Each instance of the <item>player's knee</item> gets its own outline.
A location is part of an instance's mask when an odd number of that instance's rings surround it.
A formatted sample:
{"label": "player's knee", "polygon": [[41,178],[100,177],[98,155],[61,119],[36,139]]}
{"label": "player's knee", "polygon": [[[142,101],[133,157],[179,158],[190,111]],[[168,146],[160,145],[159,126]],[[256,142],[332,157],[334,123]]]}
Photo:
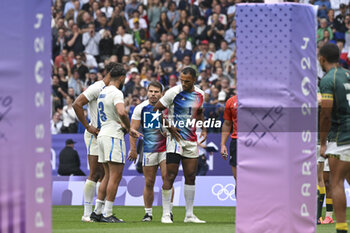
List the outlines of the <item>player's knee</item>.
{"label": "player's knee", "polygon": [[167,173],[166,178],[167,179],[171,182],[173,182],[175,180],[177,173],[173,172],[172,173],[171,171]]}
{"label": "player's knee", "polygon": [[154,183],[155,183],[154,180],[149,179],[145,181],[145,185],[146,189],[152,189],[153,191]]}
{"label": "player's knee", "polygon": [[195,183],[195,178],[196,174],[194,173],[192,174],[186,175],[185,178],[185,183],[189,185],[194,185]]}

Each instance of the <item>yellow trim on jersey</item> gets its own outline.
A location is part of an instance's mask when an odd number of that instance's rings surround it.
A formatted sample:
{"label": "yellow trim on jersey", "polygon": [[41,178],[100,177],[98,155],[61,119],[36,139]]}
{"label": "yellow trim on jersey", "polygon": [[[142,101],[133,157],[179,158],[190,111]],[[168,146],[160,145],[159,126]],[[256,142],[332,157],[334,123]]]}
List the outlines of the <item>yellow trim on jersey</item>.
{"label": "yellow trim on jersey", "polygon": [[336,223],[336,230],[340,230],[347,231],[348,229],[348,225],[345,221],[344,223]]}
{"label": "yellow trim on jersey", "polygon": [[333,204],[333,202],[332,198],[326,198],[326,204]]}
{"label": "yellow trim on jersey", "polygon": [[325,100],[333,100],[333,94],[323,93],[322,94],[322,99]]}

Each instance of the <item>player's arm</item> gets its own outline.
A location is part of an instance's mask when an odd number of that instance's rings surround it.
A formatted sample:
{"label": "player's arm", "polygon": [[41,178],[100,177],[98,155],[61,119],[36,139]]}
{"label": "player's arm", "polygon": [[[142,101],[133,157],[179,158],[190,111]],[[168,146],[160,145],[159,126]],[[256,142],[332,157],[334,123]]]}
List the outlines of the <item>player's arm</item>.
{"label": "player's arm", "polygon": [[[204,137],[203,138],[200,143],[201,145],[207,138],[207,131],[203,123],[201,130],[201,132],[200,137]],[[199,108],[197,111],[198,116],[198,120],[202,120],[200,121],[204,122],[204,112],[203,108]]]}
{"label": "player's arm", "polygon": [[224,120],[224,121],[221,134],[221,154],[226,161],[228,154],[227,150],[226,143],[231,131],[232,125],[232,121],[228,120]]}
{"label": "player's arm", "polygon": [[323,94],[322,97],[321,107],[320,120],[320,144],[321,146],[320,153],[322,157],[326,157],[325,153],[326,149],[326,144],[329,131],[331,127],[331,116],[333,105],[333,97],[329,94]]}
{"label": "player's arm", "polygon": [[135,130],[130,128],[129,117],[128,119],[128,114],[126,111],[124,103],[118,102],[115,106],[117,112],[120,118],[122,124],[127,132],[128,134],[129,132],[130,136],[137,138],[140,136],[142,136],[142,134],[141,134]]}
{"label": "player's arm", "polygon": [[89,100],[86,98],[84,94],[80,94],[73,104],[73,108],[75,112],[77,117],[82,124],[88,132],[96,136],[98,135],[99,131],[100,130],[91,125],[89,125],[89,123],[85,117],[84,115],[84,111],[83,106],[87,104],[88,104]]}
{"label": "player's arm", "polygon": [[228,153],[226,145],[227,140],[230,134],[231,130],[233,124],[232,119],[233,114],[231,110],[232,108],[232,98],[226,102],[225,107],[224,114],[223,119],[224,117],[224,122],[221,131],[221,147],[220,151],[222,156],[226,161],[228,154]]}
{"label": "player's arm", "polygon": [[[129,155],[127,159],[130,161],[134,161],[134,163],[136,163],[137,157],[137,138],[133,137],[129,135],[130,148],[130,152]],[[131,121],[131,129],[138,130],[140,126],[140,122],[142,121],[133,119]]]}
{"label": "player's arm", "polygon": [[158,101],[154,107],[153,110],[154,112],[158,111],[161,112],[167,108],[159,101]]}

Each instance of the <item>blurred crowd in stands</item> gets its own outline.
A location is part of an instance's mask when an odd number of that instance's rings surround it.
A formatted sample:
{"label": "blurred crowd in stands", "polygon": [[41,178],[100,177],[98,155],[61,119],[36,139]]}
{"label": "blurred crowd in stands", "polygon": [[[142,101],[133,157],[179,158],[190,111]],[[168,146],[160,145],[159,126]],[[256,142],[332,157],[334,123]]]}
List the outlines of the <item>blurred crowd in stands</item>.
{"label": "blurred crowd in stands", "polygon": [[[123,90],[126,104],[130,117],[135,106],[146,99],[147,87],[152,80],[159,80],[167,89],[179,84],[179,73],[184,66],[191,66],[197,70],[198,74],[197,84],[205,93],[204,109],[205,119],[212,118],[222,120],[225,101],[236,93],[236,25],[235,18],[236,6],[242,0],[52,0],[52,7],[52,99],[52,113],[51,130],[52,134],[65,133],[84,133],[84,128],[77,120],[72,105],[75,98],[85,90],[88,86],[101,79],[106,75],[104,68],[109,61],[122,63],[128,72],[126,82]],[[301,0],[301,3],[313,4],[318,7],[317,12],[318,19],[317,42],[317,48],[328,42],[336,43],[341,50],[341,63],[346,69],[350,64],[350,31],[349,0]],[[318,75],[320,79],[323,75],[322,70],[318,66]],[[85,109],[86,117],[89,118],[90,113]]]}

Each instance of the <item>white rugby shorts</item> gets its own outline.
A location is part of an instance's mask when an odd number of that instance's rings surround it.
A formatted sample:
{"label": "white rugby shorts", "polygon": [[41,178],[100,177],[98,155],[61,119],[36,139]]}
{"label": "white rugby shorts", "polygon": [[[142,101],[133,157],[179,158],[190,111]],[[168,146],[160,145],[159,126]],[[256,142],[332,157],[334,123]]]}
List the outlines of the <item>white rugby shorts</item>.
{"label": "white rugby shorts", "polygon": [[97,142],[98,140],[99,153],[99,157],[98,162],[103,163],[112,162],[121,163],[125,164],[126,156],[126,152],[125,141],[121,139],[111,137],[107,136],[98,136]]}

